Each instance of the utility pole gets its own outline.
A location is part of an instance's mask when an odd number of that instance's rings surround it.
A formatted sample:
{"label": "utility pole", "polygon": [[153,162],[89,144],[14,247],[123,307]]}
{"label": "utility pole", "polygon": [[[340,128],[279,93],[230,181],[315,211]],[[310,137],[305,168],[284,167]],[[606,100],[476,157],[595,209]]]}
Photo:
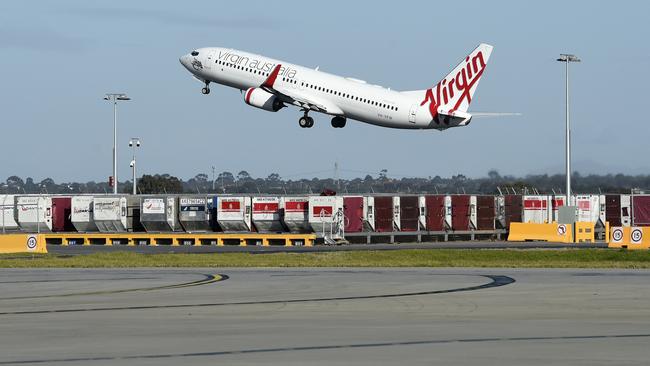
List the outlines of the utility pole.
{"label": "utility pole", "polygon": [[565,155],[566,161],[566,185],[567,205],[572,206],[571,193],[571,162],[570,129],[569,97],[569,62],[578,62],[582,61],[576,56],[571,54],[561,54],[557,61],[565,63],[565,91],[566,95],[565,124],[565,135],[566,143],[565,147],[566,151]]}

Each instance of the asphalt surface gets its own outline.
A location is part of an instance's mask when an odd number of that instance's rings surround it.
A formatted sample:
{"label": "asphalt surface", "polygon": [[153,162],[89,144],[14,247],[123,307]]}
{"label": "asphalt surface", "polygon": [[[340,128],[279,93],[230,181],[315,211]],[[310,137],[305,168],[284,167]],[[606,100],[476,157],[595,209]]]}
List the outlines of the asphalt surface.
{"label": "asphalt surface", "polygon": [[0,279],[0,365],[215,365],[398,365],[647,365],[650,352],[647,345],[650,340],[650,271],[630,270],[395,269],[40,269],[36,270],[3,270]]}
{"label": "asphalt surface", "polygon": [[358,244],[336,245],[317,245],[312,247],[298,246],[289,247],[281,246],[232,246],[228,245],[224,246],[209,245],[201,246],[185,245],[181,246],[161,245],[156,246],[140,245],[136,246],[116,245],[111,246],[99,245],[71,245],[67,246],[55,245],[47,245],[48,252],[56,254],[83,254],[103,252],[129,251],[143,253],[204,253],[237,252],[269,253],[276,252],[318,252],[341,251],[384,250],[415,249],[552,249],[575,248],[607,248],[606,243],[580,244],[575,244],[540,242],[469,241],[465,242],[459,241],[451,242],[413,243],[387,244]]}

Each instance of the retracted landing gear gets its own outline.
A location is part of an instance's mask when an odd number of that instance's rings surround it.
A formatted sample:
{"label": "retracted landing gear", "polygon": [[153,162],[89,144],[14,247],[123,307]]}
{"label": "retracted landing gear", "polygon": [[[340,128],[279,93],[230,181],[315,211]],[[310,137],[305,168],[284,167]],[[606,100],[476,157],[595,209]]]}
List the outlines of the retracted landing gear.
{"label": "retracted landing gear", "polygon": [[341,128],[345,127],[346,123],[346,119],[343,117],[337,116],[333,118],[332,117],[331,123],[332,127],[337,128]]}
{"label": "retracted landing gear", "polygon": [[206,95],[210,93],[209,83],[211,82],[207,81],[205,83],[205,87],[203,87],[201,91],[202,93],[202,94]]}
{"label": "retracted landing gear", "polygon": [[308,111],[305,111],[304,116],[299,119],[299,126],[302,128],[311,128],[314,124],[314,119],[308,116]]}

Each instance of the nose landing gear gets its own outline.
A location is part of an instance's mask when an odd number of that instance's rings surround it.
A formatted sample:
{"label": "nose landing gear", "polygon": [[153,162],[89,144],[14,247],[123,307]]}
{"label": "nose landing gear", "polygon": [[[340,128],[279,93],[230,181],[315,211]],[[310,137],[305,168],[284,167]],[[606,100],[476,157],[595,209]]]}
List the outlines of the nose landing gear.
{"label": "nose landing gear", "polygon": [[210,93],[209,83],[211,83],[208,81],[206,82],[205,83],[205,88],[204,86],[201,90],[202,94],[206,95]]}

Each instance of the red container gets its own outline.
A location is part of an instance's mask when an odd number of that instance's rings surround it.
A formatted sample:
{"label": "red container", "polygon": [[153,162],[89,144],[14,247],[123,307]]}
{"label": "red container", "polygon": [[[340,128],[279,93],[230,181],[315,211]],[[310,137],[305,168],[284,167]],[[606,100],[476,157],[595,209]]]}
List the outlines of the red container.
{"label": "red container", "polygon": [[394,231],[393,224],[393,201],[392,197],[381,196],[383,197],[374,197],[375,209],[375,230],[378,232],[390,232]]}
{"label": "red container", "polygon": [[345,232],[361,232],[363,229],[363,197],[344,197]]}
{"label": "red container", "polygon": [[606,219],[610,224],[610,226],[622,226],[621,217],[621,195],[605,195],[605,211]]}
{"label": "red container", "polygon": [[418,224],[419,218],[419,198],[416,196],[400,196],[400,223],[401,231],[417,231],[419,226]]}
{"label": "red container", "polygon": [[459,231],[464,231],[470,229],[470,195],[452,195],[452,230]]}
{"label": "red container", "polygon": [[522,222],[523,206],[523,196],[519,195],[504,195],[505,213],[505,222],[506,228],[509,228],[511,222]]}
{"label": "red container", "polygon": [[650,226],[650,195],[646,195],[640,196],[634,195],[636,196],[632,196],[633,216],[633,220],[634,226]]}
{"label": "red container", "polygon": [[495,226],[495,218],[496,214],[495,209],[495,196],[477,196],[477,230],[494,230]]}
{"label": "red container", "polygon": [[444,222],[445,218],[445,209],[444,205],[445,195],[425,195],[426,213],[426,220],[427,230],[432,231],[443,231],[445,228]]}
{"label": "red container", "polygon": [[76,231],[71,221],[71,197],[53,197],[52,200],[52,231],[57,232],[67,232]]}

